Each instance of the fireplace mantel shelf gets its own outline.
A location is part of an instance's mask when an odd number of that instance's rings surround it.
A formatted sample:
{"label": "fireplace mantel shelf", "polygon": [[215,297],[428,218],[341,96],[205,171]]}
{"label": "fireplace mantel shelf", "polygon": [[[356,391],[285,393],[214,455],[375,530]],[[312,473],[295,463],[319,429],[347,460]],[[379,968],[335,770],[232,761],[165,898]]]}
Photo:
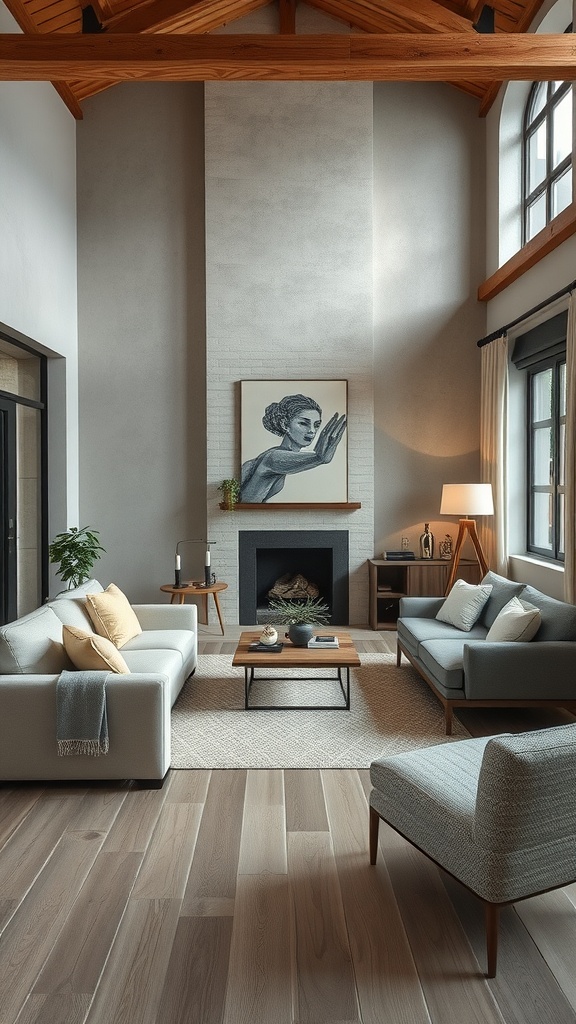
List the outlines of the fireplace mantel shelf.
{"label": "fireplace mantel shelf", "polygon": [[350,511],[362,508],[360,502],[331,502],[309,503],[303,502],[301,503],[238,503],[234,506],[234,510],[246,511],[275,510],[281,510],[285,511],[294,510],[343,510]]}

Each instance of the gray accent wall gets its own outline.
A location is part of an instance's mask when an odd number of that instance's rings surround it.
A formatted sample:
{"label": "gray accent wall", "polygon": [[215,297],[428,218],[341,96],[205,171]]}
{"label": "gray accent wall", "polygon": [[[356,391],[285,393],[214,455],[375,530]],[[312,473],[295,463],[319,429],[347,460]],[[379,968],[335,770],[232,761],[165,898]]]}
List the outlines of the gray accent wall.
{"label": "gray accent wall", "polygon": [[78,125],[78,206],[81,520],[99,529],[106,552],[95,571],[104,583],[114,581],[135,600],[164,600],[158,586],[173,582],[175,542],[205,531],[206,448],[204,278],[203,89],[202,84],[124,84],[86,102],[84,120]]}
{"label": "gray accent wall", "polygon": [[374,232],[375,440],[375,551],[400,548],[403,535],[416,552],[425,521],[430,523],[437,542],[448,532],[457,536],[457,519],[439,518],[442,482],[477,481],[479,469],[480,352],[475,342],[485,334],[485,307],[477,301],[477,289],[484,277],[485,245],[485,122],[479,118],[476,100],[444,84],[378,83],[374,85]]}
{"label": "gray accent wall", "polygon": [[[457,522],[437,523],[442,482],[475,478],[478,471],[480,358],[475,341],[485,333],[484,308],[475,295],[484,274],[484,125],[473,99],[444,85],[345,83],[209,83],[205,90],[198,84],[133,83],[116,87],[88,100],[78,131],[78,195],[81,519],[99,528],[107,551],[97,570],[104,584],[114,579],[135,600],[160,599],[158,587],[173,579],[175,541],[186,537],[214,539],[213,569],[230,587],[222,596],[225,620],[237,621],[237,539],[239,530],[346,529],[350,531],[350,622],[367,622],[367,559],[407,535],[414,547],[425,520],[439,537]],[[349,382],[349,500],[363,503],[360,511],[220,512],[218,483],[240,471],[239,380],[248,379],[346,378]],[[182,547],[184,579],[202,574],[202,544]]]}

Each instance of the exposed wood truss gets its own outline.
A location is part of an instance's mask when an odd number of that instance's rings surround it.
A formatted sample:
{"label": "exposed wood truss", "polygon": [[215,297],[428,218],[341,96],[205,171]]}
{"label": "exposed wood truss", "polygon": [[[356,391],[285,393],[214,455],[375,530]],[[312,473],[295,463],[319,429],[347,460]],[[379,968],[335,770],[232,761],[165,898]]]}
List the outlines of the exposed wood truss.
{"label": "exposed wood truss", "polygon": [[[493,0],[494,34],[479,33],[475,27],[484,6],[480,0],[90,0],[100,33],[82,35],[84,6],[89,0],[4,0],[25,35],[0,36],[0,80],[51,80],[77,118],[82,100],[123,80],[368,80],[445,81],[480,99],[480,113],[486,114],[502,82],[511,79],[575,78],[576,58],[570,36],[539,36],[527,33],[544,0]],[[277,7],[277,35],[213,34],[267,6]],[[346,25],[351,34],[298,34],[298,10],[307,5]]]}

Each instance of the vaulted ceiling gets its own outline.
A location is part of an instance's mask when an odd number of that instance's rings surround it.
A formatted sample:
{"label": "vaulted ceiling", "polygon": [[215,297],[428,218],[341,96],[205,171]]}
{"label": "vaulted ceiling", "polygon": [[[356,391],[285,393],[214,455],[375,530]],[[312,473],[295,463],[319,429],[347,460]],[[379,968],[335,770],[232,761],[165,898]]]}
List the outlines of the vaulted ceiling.
{"label": "vaulted ceiling", "polygon": [[[219,78],[275,80],[296,79],[433,80],[447,82],[479,99],[479,114],[486,114],[502,82],[510,78],[540,78],[573,77],[562,74],[561,59],[576,73],[576,59],[567,43],[575,37],[522,36],[545,0],[493,0],[489,8],[476,0],[93,0],[85,12],[85,0],[4,0],[25,35],[0,36],[0,79],[50,79],[76,117],[82,117],[82,100],[127,79],[185,80]],[[347,26],[344,34],[297,35],[297,4],[314,7]],[[246,35],[241,21],[254,10],[272,6],[278,35]],[[238,35],[217,32],[234,21]]]}

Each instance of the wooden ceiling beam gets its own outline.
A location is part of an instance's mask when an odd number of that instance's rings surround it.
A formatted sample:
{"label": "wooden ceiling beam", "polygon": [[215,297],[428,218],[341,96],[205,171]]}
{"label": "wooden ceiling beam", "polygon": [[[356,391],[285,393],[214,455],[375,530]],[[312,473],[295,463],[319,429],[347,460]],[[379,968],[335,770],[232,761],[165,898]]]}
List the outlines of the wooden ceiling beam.
{"label": "wooden ceiling beam", "polygon": [[375,33],[396,32],[425,32],[436,33],[455,32],[470,33],[474,32],[471,22],[444,8],[432,0],[415,0],[411,3],[400,0],[307,0],[309,5],[362,30]]}
{"label": "wooden ceiling beam", "polygon": [[80,78],[115,81],[138,80],[177,81],[220,80],[319,80],[429,81],[576,80],[576,43],[573,35],[416,35],[315,35],[311,36],[225,35],[52,35],[36,36],[5,34],[0,35],[0,80],[71,81]]}
{"label": "wooden ceiling beam", "polygon": [[196,0],[192,3],[188,0],[153,0],[153,2],[136,8],[132,11],[121,15],[106,23],[107,32],[118,34],[187,32],[194,33],[207,33],[243,17],[251,12],[269,4],[272,0]]}

